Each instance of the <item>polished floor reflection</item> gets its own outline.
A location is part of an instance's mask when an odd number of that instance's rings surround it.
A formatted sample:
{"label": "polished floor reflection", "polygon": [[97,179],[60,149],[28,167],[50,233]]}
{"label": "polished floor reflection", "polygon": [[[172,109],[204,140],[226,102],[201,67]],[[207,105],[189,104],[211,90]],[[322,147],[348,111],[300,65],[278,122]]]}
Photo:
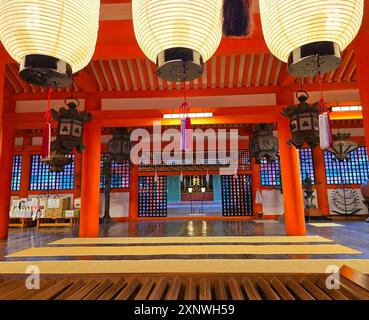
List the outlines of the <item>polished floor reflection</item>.
{"label": "polished floor reflection", "polygon": [[[221,236],[284,236],[285,232],[283,223],[257,223],[250,221],[234,220],[230,221],[222,220],[189,220],[185,221],[153,221],[113,223],[100,225],[100,237],[198,237]],[[340,226],[318,227],[307,225],[309,235],[318,235],[333,240],[334,244],[341,244],[361,252],[361,255],[339,254],[320,254],[316,255],[304,254],[240,254],[228,255],[227,258],[236,259],[369,259],[369,224],[361,221],[353,222],[340,222]],[[18,259],[6,257],[8,255],[29,248],[45,247],[51,242],[59,239],[71,237],[78,237],[78,227],[68,228],[23,229],[11,229],[8,241],[0,241],[0,259],[11,261]],[[83,257],[83,259],[108,259],[115,260],[124,259],[129,260],[141,258],[132,256],[117,256],[111,257],[103,256]],[[202,258],[209,258],[222,259],[222,255],[201,255]],[[194,255],[182,255],[182,259],[201,258]],[[173,258],[172,255],[165,255],[161,258]],[[77,259],[82,257],[71,257],[67,259]],[[62,260],[66,257],[58,257]]]}

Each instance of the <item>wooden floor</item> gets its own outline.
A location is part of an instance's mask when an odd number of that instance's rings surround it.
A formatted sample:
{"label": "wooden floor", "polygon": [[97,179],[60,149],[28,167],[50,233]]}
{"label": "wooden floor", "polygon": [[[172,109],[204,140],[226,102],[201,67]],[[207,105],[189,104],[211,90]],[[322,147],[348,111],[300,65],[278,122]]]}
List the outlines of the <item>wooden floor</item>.
{"label": "wooden floor", "polygon": [[[135,237],[202,236],[268,236],[285,235],[284,227],[282,223],[272,224],[257,224],[250,221],[238,221],[234,220],[230,221],[220,220],[211,221],[199,220],[192,221],[160,221],[138,222],[129,222],[113,223],[105,225],[101,225],[100,232],[100,237]],[[319,235],[332,240],[336,243],[344,245],[362,252],[364,254],[358,255],[281,255],[240,255],[230,256],[227,258],[248,259],[369,259],[369,223],[361,221],[354,221],[350,222],[341,221],[337,222],[343,227],[331,227],[321,228],[308,225],[308,235]],[[0,261],[17,261],[17,258],[6,258],[7,255],[24,249],[44,246],[53,241],[67,237],[78,237],[78,226],[76,227],[35,229],[37,228],[23,229],[10,229],[9,239],[6,241],[0,241]],[[130,256],[125,257],[115,256],[107,259],[138,259],[140,257]],[[194,256],[184,257],[182,258],[207,258],[206,256],[198,257]],[[93,258],[104,260],[108,257],[101,256]],[[79,257],[68,257],[68,259],[79,259]],[[43,258],[37,258],[39,261]]]}
{"label": "wooden floor", "polygon": [[0,300],[369,300],[369,276],[361,274],[349,268],[344,267],[340,269],[339,289],[329,289],[326,285],[326,275],[305,275],[301,276],[291,275],[249,275],[187,276],[179,275],[169,276],[165,275],[129,276],[89,276],[81,276],[77,278],[51,277],[43,276],[39,290],[30,290],[25,287],[24,279],[0,278]]}
{"label": "wooden floor", "polygon": [[[73,300],[111,300],[115,299],[164,300],[341,300],[369,300],[369,277],[343,266],[340,282],[340,290],[327,290],[325,283],[327,275],[320,274],[214,274],[107,274],[95,275],[91,274],[61,275],[42,274],[40,290],[28,290],[25,286],[25,275],[5,275],[0,277],[0,299]],[[285,236],[284,224],[257,224],[250,221],[201,220],[191,221],[156,221],[129,223],[113,223],[100,226],[100,237],[176,237],[239,236]],[[331,227],[317,227],[308,225],[308,235],[318,235],[333,240],[333,243],[344,245],[362,252],[360,255],[304,255],[300,254],[256,255],[230,255],[226,259],[272,259],[276,260],[291,259],[369,259],[369,223],[361,221],[338,221],[339,226]],[[65,227],[67,228],[21,229],[11,229],[8,241],[0,241],[0,261],[36,261],[49,259],[40,257],[20,258],[11,258],[6,256],[24,249],[48,246],[49,243],[63,238],[78,237],[78,227]],[[133,256],[111,256],[71,257],[55,257],[53,260],[135,260],[144,258]],[[205,259],[210,257],[189,255],[180,259]],[[211,259],[222,259],[223,257],[212,256]],[[165,259],[173,258],[165,255]]]}

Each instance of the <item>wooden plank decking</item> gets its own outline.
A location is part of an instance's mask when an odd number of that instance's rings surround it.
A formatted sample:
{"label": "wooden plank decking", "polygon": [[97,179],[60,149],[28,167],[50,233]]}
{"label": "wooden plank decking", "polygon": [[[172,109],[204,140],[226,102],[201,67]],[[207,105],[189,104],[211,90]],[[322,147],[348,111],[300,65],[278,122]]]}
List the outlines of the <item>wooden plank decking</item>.
{"label": "wooden plank decking", "polygon": [[347,267],[343,267],[340,271],[340,288],[331,290],[326,288],[325,283],[326,275],[253,275],[141,275],[108,275],[68,277],[60,276],[43,276],[40,290],[28,290],[25,286],[24,279],[19,278],[4,277],[0,279],[0,300],[349,300],[369,300],[369,276],[360,273]]}

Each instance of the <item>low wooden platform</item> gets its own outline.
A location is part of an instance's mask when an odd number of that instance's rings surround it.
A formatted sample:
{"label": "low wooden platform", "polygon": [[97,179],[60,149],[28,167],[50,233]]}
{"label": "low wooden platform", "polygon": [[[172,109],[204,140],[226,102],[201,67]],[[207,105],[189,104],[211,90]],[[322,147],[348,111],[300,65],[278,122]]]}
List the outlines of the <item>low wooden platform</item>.
{"label": "low wooden platform", "polygon": [[37,226],[38,228],[45,227],[67,227],[74,226],[79,224],[79,218],[74,217],[72,218],[38,218],[37,221]]}
{"label": "low wooden platform", "polygon": [[369,300],[369,276],[360,273],[347,267],[343,267],[340,271],[340,288],[331,290],[326,287],[325,282],[328,275],[211,275],[194,275],[190,276],[178,275],[139,275],[120,276],[116,275],[67,277],[58,276],[42,276],[41,286],[40,290],[27,290],[24,279],[9,277],[0,278],[0,300],[7,300]]}
{"label": "low wooden platform", "polygon": [[9,227],[14,228],[23,228],[32,227],[36,226],[37,222],[38,221],[31,219],[33,218],[10,218],[9,221]]}
{"label": "low wooden platform", "polygon": [[366,221],[364,220],[368,219],[369,215],[365,214],[366,215],[350,215],[352,216],[346,215],[330,215],[323,217],[327,220],[338,221]]}

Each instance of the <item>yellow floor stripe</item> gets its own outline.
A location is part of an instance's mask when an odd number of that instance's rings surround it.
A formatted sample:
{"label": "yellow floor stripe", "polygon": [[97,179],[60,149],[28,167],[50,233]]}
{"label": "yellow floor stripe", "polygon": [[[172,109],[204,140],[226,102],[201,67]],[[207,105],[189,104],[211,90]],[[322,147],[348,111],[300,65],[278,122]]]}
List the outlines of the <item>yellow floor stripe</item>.
{"label": "yellow floor stripe", "polygon": [[0,274],[25,274],[27,266],[39,266],[41,274],[109,274],[125,273],[138,274],[143,273],[147,274],[154,273],[203,273],[207,274],[212,273],[271,273],[275,274],[282,273],[292,273],[296,274],[307,273],[326,273],[327,266],[336,266],[340,267],[345,264],[363,273],[369,274],[369,260],[338,260],[334,259],[324,260],[311,260],[307,259],[297,260],[244,260],[224,259],[215,261],[206,259],[202,260],[151,260],[107,261],[103,260],[97,261],[67,261],[15,262],[0,262]]}
{"label": "yellow floor stripe", "polygon": [[293,236],[289,237],[285,236],[241,236],[237,237],[231,236],[226,236],[222,237],[120,237],[98,238],[66,238],[49,243],[52,245],[74,245],[97,244],[161,244],[198,243],[305,243],[328,242],[332,242],[332,240],[319,236]]}
{"label": "yellow floor stripe", "polygon": [[343,227],[345,226],[340,224],[334,223],[309,223],[309,225],[316,227]]}
{"label": "yellow floor stripe", "polygon": [[250,220],[253,222],[259,224],[278,224],[281,222],[274,220]]}
{"label": "yellow floor stripe", "polygon": [[136,256],[163,255],[202,255],[215,254],[219,255],[240,254],[259,254],[263,255],[270,254],[350,254],[359,254],[362,252],[337,244],[333,245],[232,245],[205,245],[175,246],[136,246],[114,247],[110,246],[106,247],[102,246],[96,247],[54,247],[32,248],[11,254],[10,257],[43,257],[66,256]]}

